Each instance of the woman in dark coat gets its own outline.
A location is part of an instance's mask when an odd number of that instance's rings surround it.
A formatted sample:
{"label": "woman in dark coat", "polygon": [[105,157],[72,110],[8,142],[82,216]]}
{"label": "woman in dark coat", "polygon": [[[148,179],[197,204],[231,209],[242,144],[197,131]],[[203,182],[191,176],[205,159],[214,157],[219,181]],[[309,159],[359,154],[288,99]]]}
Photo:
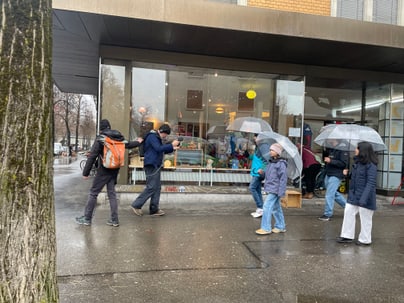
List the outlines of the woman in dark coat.
{"label": "woman in dark coat", "polygon": [[371,144],[367,142],[362,142],[357,145],[354,159],[355,163],[352,167],[351,177],[347,202],[344,212],[344,217],[342,226],[341,235],[336,242],[343,243],[351,243],[355,237],[355,226],[356,216],[359,212],[361,228],[358,239],[355,244],[362,245],[370,245],[371,243],[372,220],[373,214],[376,209],[376,188],[377,166],[377,158]]}

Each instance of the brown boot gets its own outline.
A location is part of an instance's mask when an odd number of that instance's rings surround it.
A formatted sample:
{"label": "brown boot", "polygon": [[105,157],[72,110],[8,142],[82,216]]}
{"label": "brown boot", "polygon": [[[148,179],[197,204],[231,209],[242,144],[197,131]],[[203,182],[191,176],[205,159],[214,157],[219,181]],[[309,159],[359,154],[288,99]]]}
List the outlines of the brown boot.
{"label": "brown boot", "polygon": [[306,193],[305,196],[304,194],[302,198],[305,199],[312,199],[313,197],[313,193]]}

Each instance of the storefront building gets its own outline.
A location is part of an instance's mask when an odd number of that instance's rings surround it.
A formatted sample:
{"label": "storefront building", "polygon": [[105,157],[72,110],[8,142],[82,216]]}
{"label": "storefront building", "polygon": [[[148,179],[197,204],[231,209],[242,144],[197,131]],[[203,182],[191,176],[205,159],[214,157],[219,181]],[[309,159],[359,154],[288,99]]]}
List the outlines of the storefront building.
{"label": "storefront building", "polygon": [[[166,158],[163,179],[166,184],[208,186],[228,184],[249,183],[248,155],[253,152],[252,134],[226,133],[226,128],[235,118],[252,116],[266,120],[276,132],[289,137],[296,142],[308,142],[315,151],[320,152],[320,147],[311,142],[325,123],[356,123],[376,128],[389,148],[379,155],[378,189],[380,193],[391,194],[400,184],[403,174],[404,102],[404,38],[404,28],[400,26],[372,23],[326,16],[336,11],[332,1],[317,1],[328,5],[315,15],[303,14],[251,7],[253,3],[228,4],[223,1],[118,1],[119,5],[113,6],[106,1],[98,1],[99,6],[91,7],[77,1],[54,1],[54,48],[55,58],[54,75],[56,84],[64,91],[96,94],[99,99],[99,118],[107,118],[129,138],[133,139],[164,123],[171,124],[174,135],[185,137],[181,151]],[[135,152],[131,156],[128,168],[121,170],[120,184],[143,182],[141,157]],[[76,63],[68,62],[67,56],[73,57],[77,52]],[[63,44],[69,40],[74,47],[69,49]]]}

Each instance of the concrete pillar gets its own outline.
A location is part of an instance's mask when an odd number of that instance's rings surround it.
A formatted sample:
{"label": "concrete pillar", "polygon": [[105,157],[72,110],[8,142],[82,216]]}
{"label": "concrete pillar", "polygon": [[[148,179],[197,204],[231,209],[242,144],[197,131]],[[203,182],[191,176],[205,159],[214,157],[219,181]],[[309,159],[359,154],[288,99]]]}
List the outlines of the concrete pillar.
{"label": "concrete pillar", "polygon": [[333,17],[337,17],[337,10],[338,6],[337,4],[338,0],[331,0],[331,16]]}
{"label": "concrete pillar", "polygon": [[397,25],[404,26],[404,0],[398,0],[397,7]]}
{"label": "concrete pillar", "polygon": [[364,0],[363,15],[363,21],[367,21],[372,22],[373,20],[373,0]]}

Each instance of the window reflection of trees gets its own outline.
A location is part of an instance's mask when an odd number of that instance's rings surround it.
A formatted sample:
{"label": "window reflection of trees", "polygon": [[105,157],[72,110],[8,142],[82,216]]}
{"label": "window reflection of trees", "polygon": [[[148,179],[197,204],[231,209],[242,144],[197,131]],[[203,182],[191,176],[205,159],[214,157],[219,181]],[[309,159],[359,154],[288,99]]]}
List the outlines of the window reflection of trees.
{"label": "window reflection of trees", "polygon": [[130,126],[130,139],[133,140],[140,136],[143,137],[147,132],[151,130],[150,126],[152,125],[147,121],[147,120],[150,115],[151,115],[152,111],[152,107],[150,106],[137,106],[132,105],[131,107]]}
{"label": "window reflection of trees", "polygon": [[124,109],[124,75],[125,69],[121,66],[110,66],[102,65],[102,86],[103,84],[102,93],[102,102],[103,106],[108,105],[108,108],[103,108],[102,112],[104,115],[108,112],[108,116],[112,117],[114,116],[119,117],[122,113]]}

